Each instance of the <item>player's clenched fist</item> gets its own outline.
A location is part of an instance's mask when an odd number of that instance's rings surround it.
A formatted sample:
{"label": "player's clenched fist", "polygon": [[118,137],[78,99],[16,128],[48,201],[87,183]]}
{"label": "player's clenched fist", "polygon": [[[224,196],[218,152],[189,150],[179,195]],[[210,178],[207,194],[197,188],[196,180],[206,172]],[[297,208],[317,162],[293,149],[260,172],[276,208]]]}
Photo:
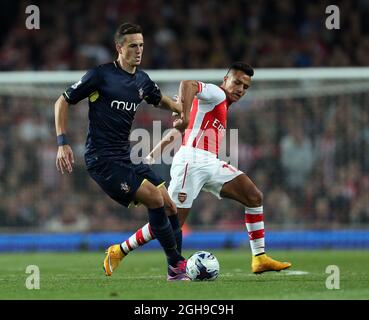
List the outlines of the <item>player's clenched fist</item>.
{"label": "player's clenched fist", "polygon": [[73,152],[70,146],[68,145],[58,146],[58,148],[56,160],[56,166],[58,171],[62,171],[61,172],[63,175],[65,170],[69,173],[73,172],[72,171],[72,165],[74,162]]}
{"label": "player's clenched fist", "polygon": [[189,122],[188,119],[185,119],[184,114],[183,112],[182,112],[179,117],[175,118],[175,120],[173,122],[173,127],[182,132],[184,132],[187,127]]}

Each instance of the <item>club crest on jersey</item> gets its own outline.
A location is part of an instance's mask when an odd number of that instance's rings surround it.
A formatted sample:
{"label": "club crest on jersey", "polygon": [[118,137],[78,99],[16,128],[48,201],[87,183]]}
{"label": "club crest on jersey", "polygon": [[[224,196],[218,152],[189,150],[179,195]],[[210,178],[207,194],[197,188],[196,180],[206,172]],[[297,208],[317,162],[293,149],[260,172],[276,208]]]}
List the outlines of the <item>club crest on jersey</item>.
{"label": "club crest on jersey", "polygon": [[181,191],[178,195],[178,199],[181,203],[185,202],[187,198],[187,194],[182,192]]}
{"label": "club crest on jersey", "polygon": [[121,184],[121,190],[125,192],[126,193],[128,193],[130,190],[130,188],[126,182],[122,183]]}
{"label": "club crest on jersey", "polygon": [[139,94],[139,98],[142,99],[144,98],[144,92],[143,88],[140,88],[138,92]]}

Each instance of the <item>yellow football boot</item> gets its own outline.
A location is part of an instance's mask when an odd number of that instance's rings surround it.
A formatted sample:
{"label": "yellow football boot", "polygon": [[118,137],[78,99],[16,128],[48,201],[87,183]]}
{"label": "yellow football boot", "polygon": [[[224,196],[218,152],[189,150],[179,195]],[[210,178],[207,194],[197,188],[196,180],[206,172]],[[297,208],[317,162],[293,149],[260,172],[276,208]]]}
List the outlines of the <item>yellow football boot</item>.
{"label": "yellow football boot", "polygon": [[269,271],[278,271],[286,269],[290,267],[291,267],[291,263],[287,262],[283,262],[277,261],[269,257],[268,257],[265,253],[260,255],[252,257],[252,262],[251,266],[252,270],[253,273],[258,274]]}
{"label": "yellow football boot", "polygon": [[114,271],[119,265],[120,261],[126,256],[122,251],[119,244],[114,245],[110,246],[106,252],[107,254],[104,260],[103,268],[105,272],[106,276],[111,276]]}

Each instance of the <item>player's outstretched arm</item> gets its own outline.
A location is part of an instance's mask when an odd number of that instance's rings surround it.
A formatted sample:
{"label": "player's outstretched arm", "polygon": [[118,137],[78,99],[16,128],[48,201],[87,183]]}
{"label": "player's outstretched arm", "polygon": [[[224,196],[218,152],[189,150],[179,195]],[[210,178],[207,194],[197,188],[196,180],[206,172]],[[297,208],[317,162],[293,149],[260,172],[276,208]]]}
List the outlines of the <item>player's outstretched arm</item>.
{"label": "player's outstretched arm", "polygon": [[182,106],[178,101],[171,98],[167,96],[163,95],[160,102],[158,106],[159,108],[172,110],[174,112],[178,113],[178,114],[182,112]]}
{"label": "player's outstretched arm", "polygon": [[74,159],[72,150],[67,141],[66,136],[66,132],[68,111],[69,105],[67,101],[65,100],[64,96],[60,96],[55,104],[55,123],[57,139],[58,148],[56,160],[56,164],[57,170],[64,174],[64,170],[71,174],[72,170],[72,164],[74,163]]}
{"label": "player's outstretched arm", "polygon": [[167,135],[165,135],[163,139],[158,143],[146,157],[146,161],[150,164],[151,164],[155,163],[155,159],[157,159],[162,153],[165,148],[169,145],[173,143],[179,138],[181,137],[181,133],[176,129],[174,128],[169,131]]}
{"label": "player's outstretched arm", "polygon": [[174,126],[176,128],[181,131],[183,131],[187,128],[189,121],[190,116],[190,112],[193,100],[195,96],[198,92],[198,82],[193,80],[183,80],[185,81],[181,81],[179,91],[179,99],[182,106],[181,118],[175,121]]}

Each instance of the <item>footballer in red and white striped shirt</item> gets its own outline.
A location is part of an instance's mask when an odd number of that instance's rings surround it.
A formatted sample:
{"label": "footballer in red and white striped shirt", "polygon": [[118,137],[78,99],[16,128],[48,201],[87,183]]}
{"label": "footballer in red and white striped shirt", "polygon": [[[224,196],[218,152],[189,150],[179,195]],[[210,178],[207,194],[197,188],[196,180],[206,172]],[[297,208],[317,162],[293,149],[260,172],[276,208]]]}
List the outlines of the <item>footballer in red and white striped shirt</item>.
{"label": "footballer in red and white striped shirt", "polygon": [[[254,70],[248,65],[240,61],[231,65],[220,86],[213,84],[190,80],[181,82],[179,98],[183,108],[181,118],[174,121],[174,129],[156,146],[149,156],[155,158],[157,150],[163,150],[170,140],[170,136],[182,136],[182,145],[174,157],[171,169],[171,179],[168,191],[171,198],[177,207],[181,227],[187,218],[193,203],[201,191],[210,192],[220,199],[227,198],[235,200],[245,206],[244,219],[252,253],[252,259],[251,268],[253,273],[260,273],[268,271],[278,271],[291,267],[291,262],[280,262],[269,257],[265,252],[265,239],[263,197],[261,192],[245,173],[218,158],[219,150],[227,124],[227,114],[232,103],[236,102],[245,95],[251,84],[251,78],[254,74]],[[150,238],[149,225],[147,224],[128,239],[120,245],[125,254],[147,242]],[[181,240],[176,243],[180,252]]]}

